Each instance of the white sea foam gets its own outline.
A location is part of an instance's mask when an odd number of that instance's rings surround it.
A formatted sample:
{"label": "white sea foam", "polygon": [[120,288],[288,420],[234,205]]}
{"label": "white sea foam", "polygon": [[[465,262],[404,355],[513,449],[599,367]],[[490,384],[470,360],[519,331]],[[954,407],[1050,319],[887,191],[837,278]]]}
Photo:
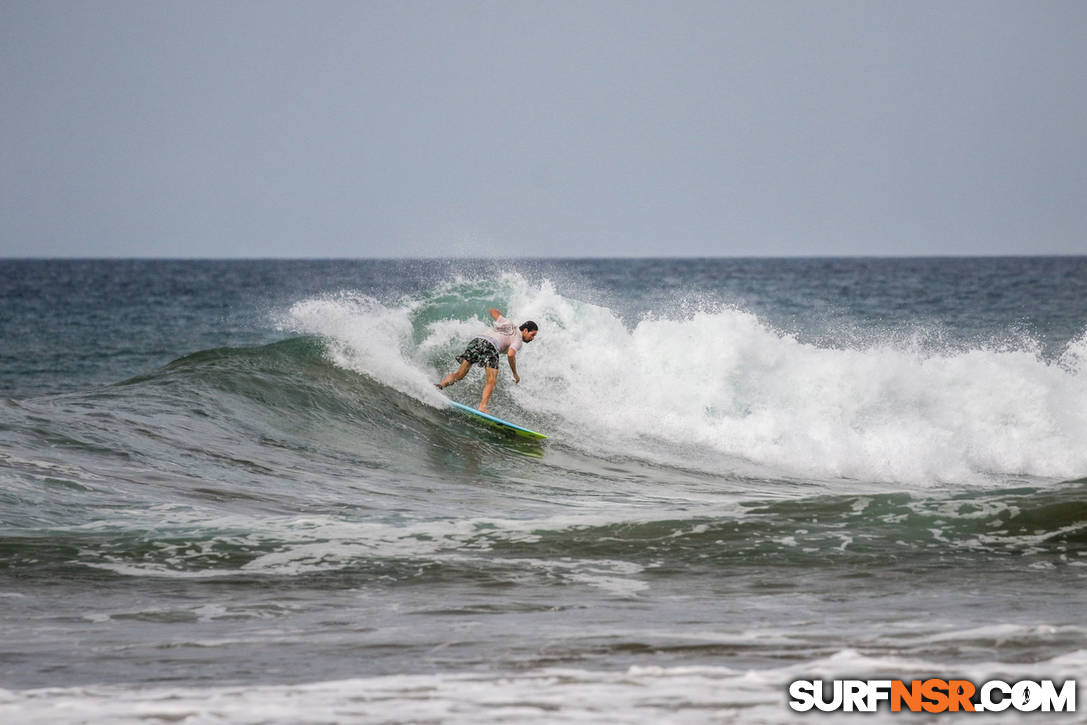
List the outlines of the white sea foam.
{"label": "white sea foam", "polygon": [[[646,318],[630,326],[614,310],[563,296],[547,281],[533,283],[509,273],[494,284],[508,300],[508,315],[541,323],[540,338],[521,352],[521,386],[501,385],[528,417],[546,426],[553,440],[606,456],[636,455],[665,463],[716,468],[732,460],[738,472],[749,464],[776,475],[828,479],[857,479],[919,484],[979,483],[1019,476],[1067,479],[1087,474],[1087,334],[1070,344],[1059,360],[1045,361],[1033,347],[932,350],[907,342],[847,343],[840,347],[814,345],[774,329],[750,312],[731,308],[701,309],[678,319]],[[289,313],[291,328],[328,337],[334,361],[432,403],[431,382],[447,370],[435,370],[429,361],[439,352],[452,350],[480,331],[483,319],[439,319],[413,332],[411,318],[418,301],[390,307],[363,296],[344,294],[298,302]]]}
{"label": "white sea foam", "polygon": [[335,364],[372,377],[398,390],[433,404],[438,398],[430,374],[412,360],[412,326],[409,307],[389,307],[368,296],[347,291],[299,301],[294,304],[280,322],[280,328],[323,337],[328,343],[328,353]]}
{"label": "white sea foam", "polygon": [[[449,565],[465,564],[479,569],[500,568],[506,578],[519,581],[535,578],[560,579],[573,584],[581,584],[622,596],[633,596],[649,587],[639,576],[645,568],[632,562],[597,558],[524,558],[487,555],[498,545],[533,543],[539,540],[541,531],[560,531],[625,520],[637,521],[636,512],[614,513],[605,518],[600,514],[551,517],[543,519],[451,519],[403,522],[396,524],[344,521],[320,517],[294,519],[250,521],[248,525],[263,527],[264,535],[221,535],[195,545],[187,541],[159,545],[156,559],[134,561],[107,553],[81,551],[82,564],[127,576],[197,579],[246,575],[288,576],[345,569],[371,559],[436,561]],[[238,566],[189,568],[187,559],[214,554],[217,546],[266,548],[271,541],[273,548]],[[245,518],[219,520],[235,530],[247,522]]]}
{"label": "white sea foam", "polygon": [[[701,723],[705,722],[786,723],[811,719],[811,715],[792,712],[787,705],[787,683],[799,679],[863,677],[907,679],[951,674],[979,683],[998,676],[1010,681],[1021,679],[1074,679],[1087,665],[1087,651],[1073,652],[1047,662],[1022,664],[1001,663],[949,664],[917,659],[866,656],[853,650],[841,650],[832,656],[768,669],[736,669],[720,666],[636,666],[623,670],[594,670],[555,668],[513,672],[479,673],[404,674],[303,684],[194,687],[98,686],[0,691],[0,720],[30,724],[107,722],[119,724],[157,722],[216,723],[436,722],[451,723]],[[865,722],[917,722],[907,713],[891,713],[887,708],[864,716]],[[1011,711],[985,715],[993,722],[1020,722],[1024,715]],[[1057,722],[1077,721],[1077,714],[1048,714],[1045,720]],[[958,722],[971,716],[944,714],[940,721]]]}

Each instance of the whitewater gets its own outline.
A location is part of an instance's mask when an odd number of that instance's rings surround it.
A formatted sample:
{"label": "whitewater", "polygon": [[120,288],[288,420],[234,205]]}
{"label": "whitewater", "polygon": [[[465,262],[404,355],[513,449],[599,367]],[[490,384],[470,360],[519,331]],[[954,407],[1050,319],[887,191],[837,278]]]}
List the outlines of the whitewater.
{"label": "whitewater", "polygon": [[1087,332],[1070,341],[1055,359],[1044,359],[1033,341],[1011,348],[1003,341],[974,349],[932,348],[913,339],[852,341],[850,346],[832,347],[798,340],[796,335],[774,329],[749,311],[703,303],[679,318],[646,315],[629,326],[615,310],[562,296],[548,280],[535,284],[508,272],[491,284],[462,280],[437,287],[424,298],[390,306],[350,290],[294,303],[281,322],[282,329],[328,340],[332,361],[433,405],[442,404],[431,392],[436,374],[485,326],[478,311],[463,320],[452,316],[465,310],[461,300],[484,297],[487,289],[526,319],[542,319],[548,332],[530,352],[538,369],[519,387],[507,386],[508,405],[536,425],[548,428],[564,442],[592,455],[645,458],[662,464],[695,466],[718,472],[722,466],[762,474],[931,485],[982,482],[1010,476],[1071,477],[1087,469],[1087,415]]}

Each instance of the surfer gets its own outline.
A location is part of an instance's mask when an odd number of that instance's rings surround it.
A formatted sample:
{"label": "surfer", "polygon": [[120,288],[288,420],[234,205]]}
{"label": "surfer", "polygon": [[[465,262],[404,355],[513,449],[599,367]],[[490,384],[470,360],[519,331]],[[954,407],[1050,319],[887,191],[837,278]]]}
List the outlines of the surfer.
{"label": "surfer", "polygon": [[523,323],[518,328],[497,309],[492,308],[488,311],[494,321],[492,329],[478,336],[472,340],[462,354],[455,357],[460,364],[459,369],[445,377],[436,387],[441,390],[464,378],[474,363],[485,368],[486,380],[478,410],[487,414],[487,405],[497,381],[498,367],[498,355],[502,353],[506,354],[515,383],[520,383],[515,361],[517,351],[521,349],[523,343],[534,340],[538,332],[537,324],[530,320]]}

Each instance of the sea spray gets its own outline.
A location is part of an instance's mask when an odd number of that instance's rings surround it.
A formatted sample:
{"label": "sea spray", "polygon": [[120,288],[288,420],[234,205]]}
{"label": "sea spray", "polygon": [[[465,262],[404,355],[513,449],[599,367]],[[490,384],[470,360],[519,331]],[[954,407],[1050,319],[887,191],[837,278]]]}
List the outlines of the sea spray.
{"label": "sea spray", "polygon": [[[649,316],[628,324],[619,311],[562,295],[548,279],[530,281],[516,273],[503,273],[494,280],[459,278],[415,297],[388,304],[351,292],[300,301],[290,308],[288,328],[325,337],[332,361],[432,403],[426,384],[456,365],[451,357],[486,327],[486,306],[497,305],[517,319],[532,317],[541,322],[540,338],[521,352],[522,384],[502,383],[497,401],[513,409],[508,415],[546,426],[552,438],[598,455],[647,457],[661,464],[735,470],[754,463],[765,475],[869,480],[923,485],[982,482],[1017,477],[1071,477],[1087,468],[1087,399],[1081,340],[1073,341],[1059,361],[1046,361],[1032,345],[940,349],[899,341],[850,339],[840,346],[802,342],[797,335],[776,330],[750,311],[717,305],[672,318]],[[475,315],[463,316],[465,297],[476,297],[479,308]],[[466,401],[477,393],[471,380],[464,386]]]}

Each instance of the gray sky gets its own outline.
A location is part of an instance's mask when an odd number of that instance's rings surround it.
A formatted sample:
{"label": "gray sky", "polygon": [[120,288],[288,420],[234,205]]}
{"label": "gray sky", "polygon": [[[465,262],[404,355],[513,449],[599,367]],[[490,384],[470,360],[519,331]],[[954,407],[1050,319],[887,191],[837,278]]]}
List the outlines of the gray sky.
{"label": "gray sky", "polygon": [[394,1],[0,0],[0,256],[136,256],[209,257],[852,255],[1087,253],[1087,2],[879,2],[642,2]]}

